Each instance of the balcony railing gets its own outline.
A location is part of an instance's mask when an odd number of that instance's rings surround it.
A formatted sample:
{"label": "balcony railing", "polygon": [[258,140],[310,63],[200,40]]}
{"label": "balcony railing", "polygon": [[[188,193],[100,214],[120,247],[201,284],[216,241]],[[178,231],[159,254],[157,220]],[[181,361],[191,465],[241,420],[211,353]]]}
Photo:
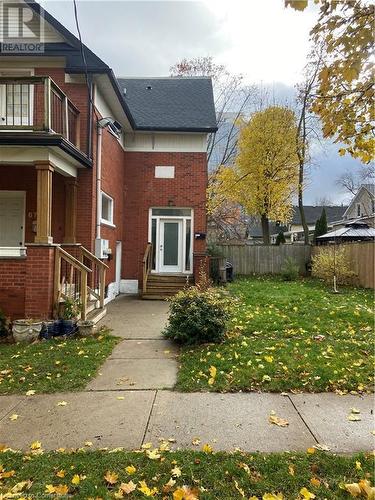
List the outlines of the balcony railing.
{"label": "balcony railing", "polygon": [[60,135],[72,143],[79,149],[80,145],[80,136],[79,111],[52,79],[48,77],[0,77],[0,131],[7,131],[18,130],[43,131]]}

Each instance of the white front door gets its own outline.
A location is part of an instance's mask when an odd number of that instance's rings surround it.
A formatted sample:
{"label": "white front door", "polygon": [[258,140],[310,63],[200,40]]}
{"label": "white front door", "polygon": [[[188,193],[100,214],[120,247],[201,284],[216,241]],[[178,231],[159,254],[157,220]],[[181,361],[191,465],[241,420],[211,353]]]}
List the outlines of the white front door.
{"label": "white front door", "polygon": [[119,240],[116,243],[116,252],[115,273],[115,295],[118,295],[120,292],[121,271],[122,250],[122,244]]}
{"label": "white front door", "polygon": [[0,191],[0,247],[24,247],[24,228],[25,206],[25,193],[22,191]]}
{"label": "white front door", "polygon": [[160,222],[159,256],[159,272],[166,273],[171,273],[182,272],[183,268],[182,255],[182,229],[183,221],[178,219],[162,219]]}

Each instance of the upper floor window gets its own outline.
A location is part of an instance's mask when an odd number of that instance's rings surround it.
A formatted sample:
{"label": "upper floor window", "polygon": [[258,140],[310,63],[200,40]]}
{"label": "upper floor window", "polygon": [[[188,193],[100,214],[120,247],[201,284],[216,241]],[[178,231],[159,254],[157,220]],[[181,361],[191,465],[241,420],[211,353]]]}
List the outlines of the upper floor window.
{"label": "upper floor window", "polygon": [[375,212],[375,201],[373,198],[371,201],[371,210],[372,212],[370,213],[374,214]]}
{"label": "upper floor window", "polygon": [[114,224],[113,220],[114,204],[114,200],[108,195],[103,192],[101,194],[101,222],[104,223],[112,225]]}
{"label": "upper floor window", "polygon": [[360,217],[361,215],[361,204],[359,203],[358,202],[356,206],[357,208],[357,216]]}

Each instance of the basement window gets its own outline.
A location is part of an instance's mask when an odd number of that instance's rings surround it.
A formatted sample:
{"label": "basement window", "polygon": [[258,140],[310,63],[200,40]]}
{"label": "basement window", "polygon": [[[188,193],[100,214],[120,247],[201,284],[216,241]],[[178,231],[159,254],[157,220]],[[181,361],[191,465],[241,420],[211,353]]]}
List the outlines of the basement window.
{"label": "basement window", "polygon": [[112,225],[114,225],[113,221],[113,217],[114,203],[113,198],[103,192],[101,194],[101,222],[105,224]]}

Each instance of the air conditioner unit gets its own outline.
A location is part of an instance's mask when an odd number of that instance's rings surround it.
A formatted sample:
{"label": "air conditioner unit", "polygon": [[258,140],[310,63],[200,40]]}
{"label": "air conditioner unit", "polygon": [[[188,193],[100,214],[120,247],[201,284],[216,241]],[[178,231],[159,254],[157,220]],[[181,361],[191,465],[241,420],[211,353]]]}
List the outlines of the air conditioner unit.
{"label": "air conditioner unit", "polygon": [[112,252],[110,248],[109,247],[109,240],[103,239],[98,237],[95,241],[95,256],[100,259],[108,259],[108,257]]}

